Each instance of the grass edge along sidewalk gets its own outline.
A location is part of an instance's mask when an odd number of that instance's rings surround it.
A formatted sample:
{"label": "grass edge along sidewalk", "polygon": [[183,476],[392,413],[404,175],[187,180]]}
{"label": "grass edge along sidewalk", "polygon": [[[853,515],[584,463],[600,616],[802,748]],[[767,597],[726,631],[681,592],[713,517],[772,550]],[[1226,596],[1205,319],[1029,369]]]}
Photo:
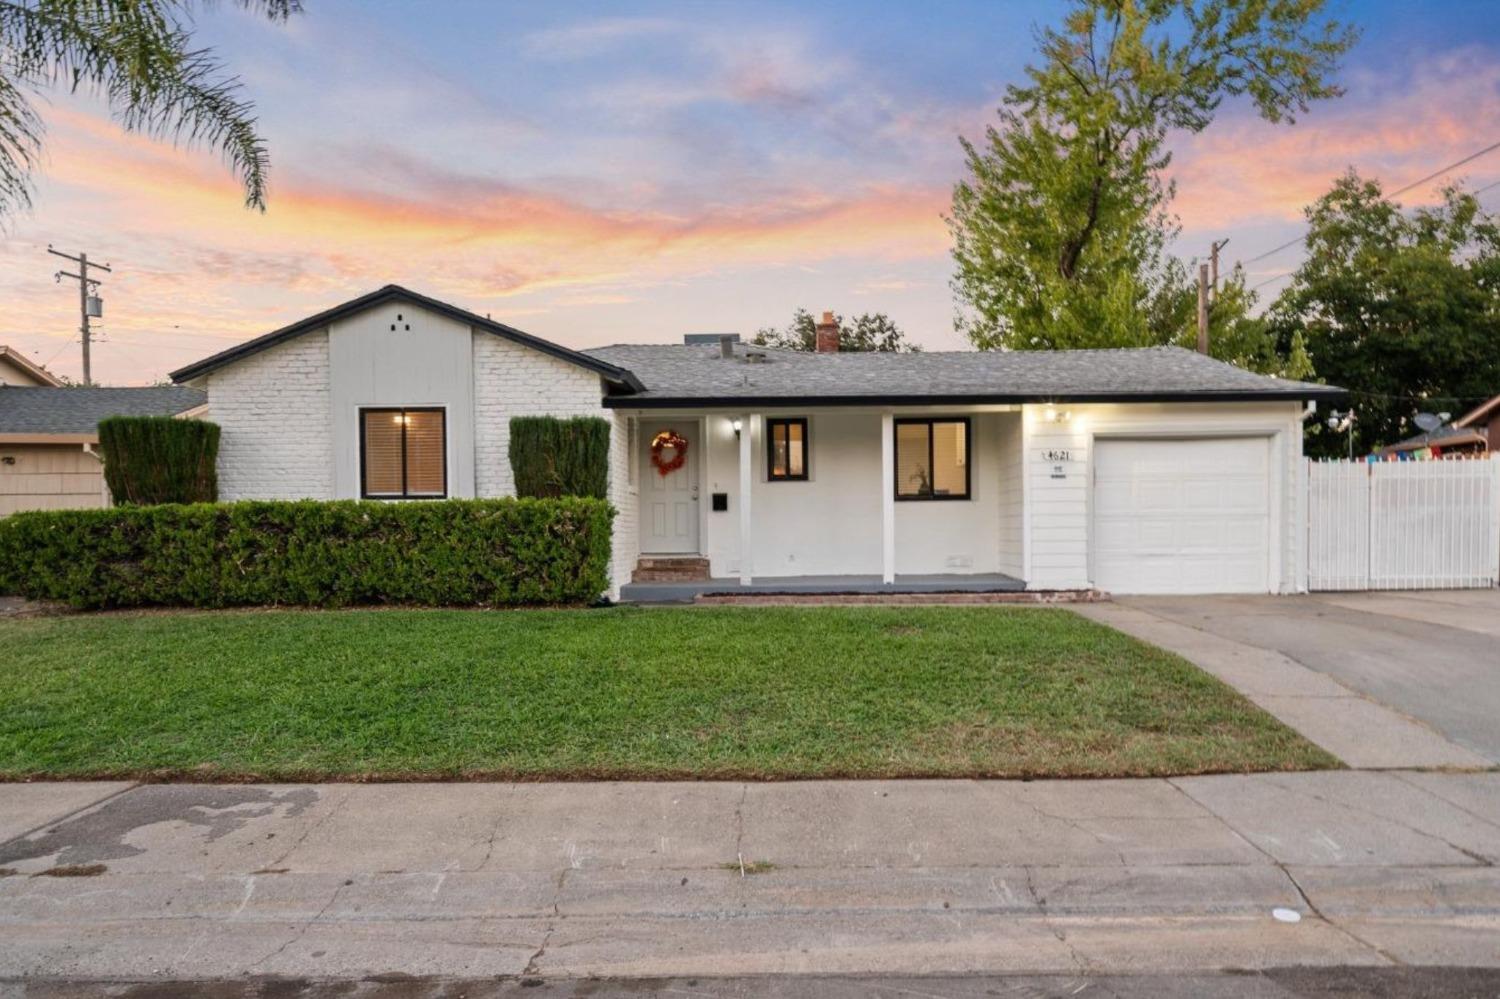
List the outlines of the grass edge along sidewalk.
{"label": "grass edge along sidewalk", "polygon": [[0,676],[0,779],[95,778],[226,780],[721,779],[1152,776],[1337,767],[1339,762],[1182,658],[1059,608],[763,607],[503,611],[416,610],[162,612],[77,615],[0,621],[6,665]]}

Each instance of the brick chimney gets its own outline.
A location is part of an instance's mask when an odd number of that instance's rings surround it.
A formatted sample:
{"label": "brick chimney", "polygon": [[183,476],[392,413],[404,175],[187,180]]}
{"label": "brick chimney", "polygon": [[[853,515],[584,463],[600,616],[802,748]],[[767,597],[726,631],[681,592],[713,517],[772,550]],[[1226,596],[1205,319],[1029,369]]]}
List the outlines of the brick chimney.
{"label": "brick chimney", "polygon": [[839,351],[839,328],[831,311],[824,311],[821,319],[815,326],[815,348],[817,353],[835,353]]}

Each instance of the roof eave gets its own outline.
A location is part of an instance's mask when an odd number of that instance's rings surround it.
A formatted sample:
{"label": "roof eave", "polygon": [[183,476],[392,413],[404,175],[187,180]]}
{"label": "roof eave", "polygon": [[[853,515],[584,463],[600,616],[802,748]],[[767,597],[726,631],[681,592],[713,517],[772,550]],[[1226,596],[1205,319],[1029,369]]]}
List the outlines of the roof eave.
{"label": "roof eave", "polygon": [[395,285],[389,285],[171,372],[169,376],[174,383],[182,384],[209,374],[218,369],[302,335],[328,326],[348,316],[388,301],[400,300],[408,302],[564,361],[595,372],[608,381],[631,392],[643,391],[644,387],[633,373],[616,365],[540,338],[506,325]]}
{"label": "roof eave", "polygon": [[604,406],[612,408],[673,409],[696,408],[817,406],[822,407],[945,405],[1081,403],[1187,403],[1344,401],[1349,395],[1345,390],[1333,387],[1309,387],[1304,389],[1276,391],[1215,391],[1132,393],[1107,392],[1095,393],[1080,392],[1048,394],[1026,393],[987,393],[904,395],[867,395],[717,396],[605,397]]}

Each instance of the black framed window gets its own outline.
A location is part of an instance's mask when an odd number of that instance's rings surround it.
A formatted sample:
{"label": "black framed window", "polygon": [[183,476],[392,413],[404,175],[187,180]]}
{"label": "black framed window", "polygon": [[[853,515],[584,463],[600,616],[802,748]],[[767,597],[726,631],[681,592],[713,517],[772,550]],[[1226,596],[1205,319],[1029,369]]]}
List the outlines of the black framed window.
{"label": "black framed window", "polygon": [[360,410],[361,497],[371,499],[446,498],[446,413],[441,407],[422,408],[365,408]]}
{"label": "black framed window", "polygon": [[809,445],[808,422],[807,418],[769,418],[765,421],[767,448],[767,473],[769,481],[795,481],[808,479],[808,463]]}
{"label": "black framed window", "polygon": [[971,463],[970,424],[967,418],[921,418],[894,420],[895,448],[895,499],[900,500],[965,500],[970,498],[970,471]]}

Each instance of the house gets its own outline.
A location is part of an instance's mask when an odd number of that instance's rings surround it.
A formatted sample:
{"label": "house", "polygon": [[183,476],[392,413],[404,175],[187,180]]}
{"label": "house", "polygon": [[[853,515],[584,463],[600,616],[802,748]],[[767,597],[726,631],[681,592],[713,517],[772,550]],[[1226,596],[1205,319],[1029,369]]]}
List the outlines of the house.
{"label": "house", "polygon": [[0,387],[9,386],[44,386],[59,387],[64,383],[44,367],[30,360],[14,348],[0,344]]}
{"label": "house", "polygon": [[1340,389],[1259,376],[1181,349],[990,353],[840,354],[831,323],[822,326],[817,354],[755,348],[725,336],[712,343],[624,345],[576,351],[396,286],[386,287],[173,372],[173,380],[207,390],[207,415],[222,426],[219,478],[224,499],[500,497],[513,491],[507,453],[509,420],[520,414],[600,415],[613,423],[609,498],[617,509],[611,594],[632,599],[678,591],[1059,589],[1096,588],[1118,592],[1293,592],[1303,587],[1304,519],[1299,482],[1303,420],[1311,401],[1341,399]]}
{"label": "house", "polygon": [[1429,433],[1420,434],[1381,449],[1379,453],[1384,456],[1413,456],[1434,457],[1457,454],[1486,454],[1492,450],[1491,443],[1500,441],[1500,395],[1497,395],[1452,421]]}
{"label": "house", "polygon": [[181,386],[129,388],[0,385],[0,517],[23,510],[108,506],[109,500],[97,449],[99,420],[116,415],[188,415],[204,403],[203,391]]}

